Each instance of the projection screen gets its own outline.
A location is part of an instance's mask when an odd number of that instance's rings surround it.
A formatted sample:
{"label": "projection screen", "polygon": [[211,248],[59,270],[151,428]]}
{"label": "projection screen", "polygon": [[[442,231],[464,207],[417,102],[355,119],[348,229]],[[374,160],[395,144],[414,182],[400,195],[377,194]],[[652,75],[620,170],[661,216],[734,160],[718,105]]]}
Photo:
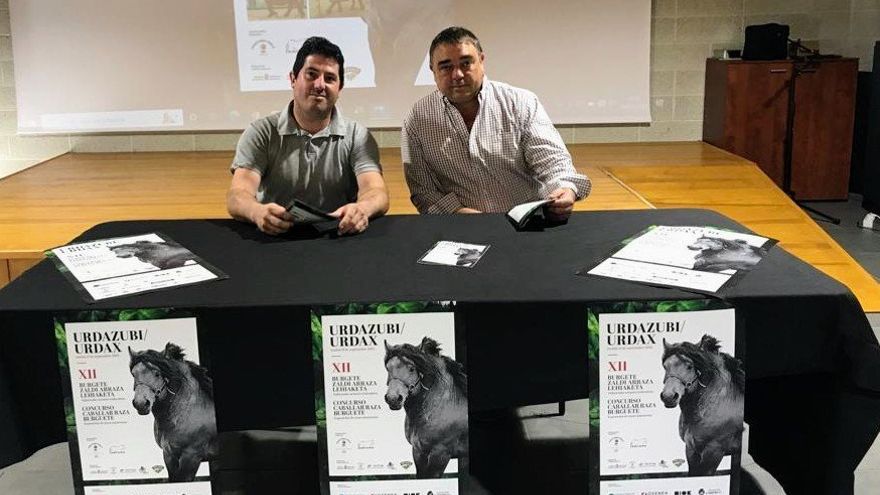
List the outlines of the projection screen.
{"label": "projection screen", "polygon": [[650,0],[51,0],[9,0],[17,99],[18,130],[20,134],[114,132],[241,130],[257,117],[282,109],[292,95],[287,77],[301,42],[310,35],[323,35],[340,45],[346,58],[346,85],[338,101],[342,113],[371,127],[397,127],[415,100],[435,89],[427,58],[428,45],[436,32],[450,25],[464,25],[479,35],[485,52],[487,77],[535,91],[555,123],[629,123],[649,121]]}

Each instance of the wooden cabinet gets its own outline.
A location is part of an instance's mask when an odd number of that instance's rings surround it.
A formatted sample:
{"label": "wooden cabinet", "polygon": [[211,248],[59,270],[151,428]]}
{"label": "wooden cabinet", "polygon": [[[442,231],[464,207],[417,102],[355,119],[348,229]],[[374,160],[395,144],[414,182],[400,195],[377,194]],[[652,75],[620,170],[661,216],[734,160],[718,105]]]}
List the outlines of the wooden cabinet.
{"label": "wooden cabinet", "polygon": [[796,200],[840,200],[847,199],[852,139],[858,59],[840,58],[809,62],[779,61],[728,61],[709,59],[706,65],[703,140],[709,143],[753,161],[780,187],[784,189],[785,142],[788,129],[789,94],[795,70],[792,136],[792,159],[790,190]]}

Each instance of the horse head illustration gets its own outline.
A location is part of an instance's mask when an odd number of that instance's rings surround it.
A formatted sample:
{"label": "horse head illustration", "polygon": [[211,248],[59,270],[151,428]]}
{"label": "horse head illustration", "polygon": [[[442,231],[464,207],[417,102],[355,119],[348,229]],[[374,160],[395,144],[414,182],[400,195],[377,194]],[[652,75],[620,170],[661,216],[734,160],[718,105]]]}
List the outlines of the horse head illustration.
{"label": "horse head illustration", "polygon": [[472,265],[476,263],[479,259],[481,255],[481,251],[476,248],[464,248],[462,247],[457,249],[455,253],[457,257],[456,264],[458,266],[463,266],[467,267]]}
{"label": "horse head illustration", "polygon": [[213,395],[213,384],[204,367],[184,359],[185,354],[179,346],[169,342],[163,351],[149,350],[135,352],[129,347],[130,362],[129,366],[134,382],[134,397],[131,403],[140,415],[154,414],[154,438],[162,450],[170,481],[193,481],[201,463],[216,456],[218,447]]}
{"label": "horse head illustration", "polygon": [[752,246],[742,239],[731,240],[717,237],[702,236],[688,246],[688,250],[701,251],[695,256],[693,269],[697,270],[718,272],[730,269],[741,270],[750,270],[761,260],[766,253],[765,249]]}
{"label": "horse head illustration", "polygon": [[468,452],[467,407],[467,376],[462,365],[442,354],[439,344],[431,338],[424,337],[419,345],[403,344],[390,346],[385,342],[386,353],[384,363],[388,374],[385,400],[391,410],[405,409],[406,413],[404,428],[405,437],[412,446],[417,478],[421,479],[441,477],[450,459],[464,457]]}
{"label": "horse head illustration", "polygon": [[745,375],[739,360],[719,350],[719,341],[710,335],[704,335],[698,345],[688,342],[668,344],[664,338],[664,349],[661,361],[665,372],[661,400],[668,409],[680,406],[679,434],[685,445],[689,474],[693,476],[712,475],[724,456],[740,452],[743,427],[743,414]]}
{"label": "horse head illustration", "polygon": [[178,244],[171,242],[155,242],[144,240],[139,240],[134,243],[124,244],[108,247],[119,258],[126,258],[135,257],[142,262],[149,263],[160,269],[176,268],[182,266],[188,261],[195,259],[195,255]]}

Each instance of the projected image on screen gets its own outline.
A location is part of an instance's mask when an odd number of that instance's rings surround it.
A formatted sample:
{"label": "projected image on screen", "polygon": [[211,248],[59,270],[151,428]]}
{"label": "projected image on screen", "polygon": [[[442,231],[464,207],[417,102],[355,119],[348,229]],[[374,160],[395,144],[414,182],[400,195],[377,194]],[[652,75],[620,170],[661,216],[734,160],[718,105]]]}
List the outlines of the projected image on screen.
{"label": "projected image on screen", "polygon": [[290,18],[304,19],[326,17],[354,17],[361,16],[366,9],[364,0],[248,0],[247,13],[249,21],[268,20]]}
{"label": "projected image on screen", "polygon": [[460,0],[158,0],[142,1],[94,0],[9,0],[15,69],[18,129],[21,134],[160,131],[242,130],[255,119],[283,109],[292,97],[289,76],[298,48],[310,36],[322,36],[340,46],[345,58],[345,85],[337,105],[341,113],[370,127],[398,128],[414,102],[436,89],[427,54],[432,37],[447,26],[462,25],[477,33],[484,47],[487,77],[536,92],[555,124],[650,122],[649,104],[651,0]]}
{"label": "projected image on screen", "polygon": [[304,40],[311,36],[322,36],[339,45],[346,59],[345,84],[347,88],[372,88],[380,85],[392,91],[401,90],[408,86],[429,86],[433,84],[428,64],[426,44],[412,42],[425,32],[438,31],[452,22],[452,0],[436,0],[429,2],[406,0],[372,0],[366,5],[361,0],[235,0],[236,32],[241,91],[276,91],[290,88],[286,76],[296,52]]}
{"label": "projected image on screen", "polygon": [[[319,3],[300,0],[234,0],[236,33],[241,92],[289,90],[288,74],[297,51],[304,40],[312,36],[322,36],[331,40],[341,48],[346,60],[346,86],[350,88],[366,88],[375,86],[375,70],[369,46],[367,25],[361,17],[308,17],[311,5]],[[291,13],[299,7],[303,9],[303,18],[282,18],[286,11],[280,13],[276,10],[282,2],[291,8]],[[251,14],[267,12],[266,17]]]}

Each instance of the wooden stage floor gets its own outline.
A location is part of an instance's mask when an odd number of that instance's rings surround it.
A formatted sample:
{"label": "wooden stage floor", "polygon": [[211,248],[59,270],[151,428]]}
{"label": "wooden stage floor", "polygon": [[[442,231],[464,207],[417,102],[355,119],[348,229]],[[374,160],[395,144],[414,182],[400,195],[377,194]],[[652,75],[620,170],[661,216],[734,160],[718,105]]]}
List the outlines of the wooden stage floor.
{"label": "wooden stage floor", "polygon": [[[229,218],[225,210],[225,192],[228,185],[232,152],[164,153],[67,154],[0,180],[0,287],[40,260],[45,249],[65,244],[93,225],[110,220],[200,218]],[[712,209],[730,217],[762,235],[780,240],[779,246],[847,285],[867,312],[880,312],[880,285],[823,230],[770,181],[753,163],[701,142],[570,145],[577,167],[593,179],[593,192],[587,200],[576,204],[576,211],[687,207]],[[409,200],[398,148],[382,149],[382,160],[391,196],[390,214],[417,213]]]}

